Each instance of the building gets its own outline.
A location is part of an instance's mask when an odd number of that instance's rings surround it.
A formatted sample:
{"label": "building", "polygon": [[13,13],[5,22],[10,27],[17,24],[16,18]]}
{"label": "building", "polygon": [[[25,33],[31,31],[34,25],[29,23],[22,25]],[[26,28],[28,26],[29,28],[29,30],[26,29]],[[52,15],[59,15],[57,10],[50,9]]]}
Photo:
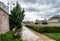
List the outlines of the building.
{"label": "building", "polygon": [[34,24],[33,21],[24,21],[21,23],[26,24]]}
{"label": "building", "polygon": [[60,15],[56,15],[54,16],[50,18],[49,17],[48,24],[51,25],[60,25]]}
{"label": "building", "polygon": [[36,20],[35,22],[36,24],[40,24],[47,23],[47,25],[49,25],[60,26],[60,15],[55,15],[53,16],[47,20],[48,19],[40,20]]}
{"label": "building", "polygon": [[2,2],[0,2],[0,34],[3,34],[10,30],[9,27],[9,14],[8,16],[9,11],[9,7],[7,6]]}
{"label": "building", "polygon": [[60,15],[56,15],[54,16],[50,18],[49,18],[48,22],[60,22]]}
{"label": "building", "polygon": [[37,20],[36,19],[35,24],[42,24],[42,20],[40,21],[41,20]]}
{"label": "building", "polygon": [[40,24],[41,25],[49,23],[47,21],[47,19],[43,19],[45,20],[37,20],[36,19],[35,24]]}

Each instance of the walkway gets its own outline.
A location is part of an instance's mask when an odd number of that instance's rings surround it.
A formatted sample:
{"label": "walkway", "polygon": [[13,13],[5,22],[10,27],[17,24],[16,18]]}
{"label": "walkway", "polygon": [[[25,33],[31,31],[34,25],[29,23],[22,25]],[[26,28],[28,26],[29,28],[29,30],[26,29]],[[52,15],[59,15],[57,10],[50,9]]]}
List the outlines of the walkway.
{"label": "walkway", "polygon": [[28,28],[23,26],[22,29],[22,40],[25,41],[55,41],[51,39],[46,36],[34,31]]}

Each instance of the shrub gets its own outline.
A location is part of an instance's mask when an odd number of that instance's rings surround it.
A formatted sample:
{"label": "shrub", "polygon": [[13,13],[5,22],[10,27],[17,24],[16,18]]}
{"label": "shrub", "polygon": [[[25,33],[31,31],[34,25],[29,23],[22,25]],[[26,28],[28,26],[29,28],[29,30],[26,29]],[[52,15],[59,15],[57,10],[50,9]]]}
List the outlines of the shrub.
{"label": "shrub", "polygon": [[60,27],[58,26],[38,26],[30,25],[26,25],[27,27],[39,32],[43,33],[47,32],[48,33],[55,33],[60,32]]}
{"label": "shrub", "polygon": [[46,24],[45,25],[49,23],[47,22],[42,22],[42,24]]}

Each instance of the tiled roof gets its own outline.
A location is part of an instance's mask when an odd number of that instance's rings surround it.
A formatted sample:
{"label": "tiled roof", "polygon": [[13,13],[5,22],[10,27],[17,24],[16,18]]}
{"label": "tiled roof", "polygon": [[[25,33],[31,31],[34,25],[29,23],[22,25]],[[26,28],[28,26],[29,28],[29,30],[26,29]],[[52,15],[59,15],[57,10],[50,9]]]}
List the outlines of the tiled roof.
{"label": "tiled roof", "polygon": [[7,6],[2,2],[0,2],[0,9],[1,9],[5,12],[9,14],[9,7]]}
{"label": "tiled roof", "polygon": [[56,19],[60,19],[60,15],[56,15],[52,17],[48,20]]}

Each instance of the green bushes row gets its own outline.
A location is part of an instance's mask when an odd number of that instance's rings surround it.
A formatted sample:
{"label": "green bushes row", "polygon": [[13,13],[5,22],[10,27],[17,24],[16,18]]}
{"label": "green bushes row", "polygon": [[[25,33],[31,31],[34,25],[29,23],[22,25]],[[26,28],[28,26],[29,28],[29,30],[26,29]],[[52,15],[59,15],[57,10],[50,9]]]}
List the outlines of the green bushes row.
{"label": "green bushes row", "polygon": [[60,26],[42,26],[30,25],[25,25],[28,27],[34,30],[42,33],[47,33],[45,32],[50,33],[56,33],[60,32]]}
{"label": "green bushes row", "polygon": [[10,31],[4,34],[0,35],[0,41],[23,41],[19,38],[21,37],[18,37],[14,36],[14,35],[12,31]]}

